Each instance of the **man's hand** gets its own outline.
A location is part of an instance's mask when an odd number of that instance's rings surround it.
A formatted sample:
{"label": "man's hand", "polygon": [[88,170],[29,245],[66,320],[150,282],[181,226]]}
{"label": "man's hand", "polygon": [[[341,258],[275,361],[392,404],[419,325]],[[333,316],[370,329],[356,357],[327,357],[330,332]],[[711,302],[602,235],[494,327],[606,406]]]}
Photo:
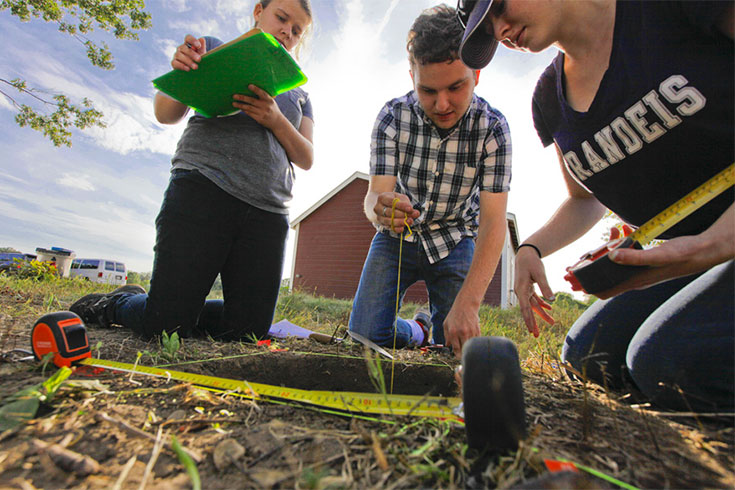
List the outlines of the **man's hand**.
{"label": "man's hand", "polygon": [[[412,226],[415,219],[420,215],[420,211],[413,208],[408,197],[403,194],[392,192],[383,192],[378,195],[376,203],[373,210],[376,215],[378,223],[386,227],[399,234],[404,231],[405,225]],[[393,212],[393,203],[395,199],[399,200],[395,207],[395,212]]]}
{"label": "man's hand", "polygon": [[519,248],[516,258],[516,268],[514,290],[519,302],[521,314],[529,332],[538,337],[539,331],[534,312],[548,324],[552,325],[556,322],[544,309],[550,310],[551,306],[536,293],[535,285],[538,284],[543,296],[553,301],[554,294],[550,287],[545,273],[545,269],[541,260],[536,252],[529,247]]}
{"label": "man's hand", "polygon": [[446,345],[450,347],[457,358],[461,358],[462,346],[471,338],[481,335],[478,312],[479,306],[475,307],[471,305],[464,305],[459,301],[456,300],[446,317],[443,323],[443,327]]}

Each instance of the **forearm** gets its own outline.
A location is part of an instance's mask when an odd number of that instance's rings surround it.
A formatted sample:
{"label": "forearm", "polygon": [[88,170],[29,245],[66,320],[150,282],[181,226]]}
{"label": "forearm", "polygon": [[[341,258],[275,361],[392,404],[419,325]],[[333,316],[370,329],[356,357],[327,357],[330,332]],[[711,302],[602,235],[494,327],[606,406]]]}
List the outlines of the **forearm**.
{"label": "forearm", "polygon": [[462,287],[455,300],[454,304],[467,306],[477,311],[482,303],[485,293],[497,267],[504,243],[505,236],[504,229],[493,229],[479,230],[475,251],[471,265]]}
{"label": "forearm", "polygon": [[282,115],[278,123],[271,128],[272,132],[286,152],[287,156],[292,163],[304,170],[308,170],[312,167],[314,155],[313,144],[303,135]]}
{"label": "forearm", "polygon": [[154,113],[159,123],[166,124],[175,124],[181,121],[188,112],[190,107],[160,92],[157,92],[154,98]]}
{"label": "forearm", "polygon": [[468,272],[461,289],[456,298],[454,304],[470,308],[477,312],[483,300],[488,286],[495,272],[505,241],[507,226],[506,220],[507,198],[507,193],[480,196],[486,198],[486,205],[482,207],[474,255]]}
{"label": "forearm", "polygon": [[539,248],[543,257],[548,256],[575,241],[592,228],[606,213],[606,208],[593,197],[569,196],[560,206],[551,218],[538,230],[523,242],[532,244]]}
{"label": "forearm", "polygon": [[707,245],[705,254],[707,263],[715,265],[735,258],[735,204],[732,204],[720,217],[717,221],[701,235]]}
{"label": "forearm", "polygon": [[378,197],[379,193],[370,189],[366,194],[364,201],[364,213],[368,220],[372,223],[377,223],[378,217],[374,210]]}

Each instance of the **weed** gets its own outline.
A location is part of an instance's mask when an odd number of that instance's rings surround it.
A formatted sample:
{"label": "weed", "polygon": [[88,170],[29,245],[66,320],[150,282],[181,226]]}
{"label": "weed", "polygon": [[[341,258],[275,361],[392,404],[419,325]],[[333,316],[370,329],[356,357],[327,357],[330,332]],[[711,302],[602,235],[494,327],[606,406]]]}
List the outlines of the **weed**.
{"label": "weed", "polygon": [[52,352],[47,352],[49,353],[45,354],[41,360],[42,374],[43,377],[45,377],[45,373],[47,368],[50,363],[52,363],[54,357],[54,353]]}
{"label": "weed", "polygon": [[320,481],[326,476],[328,476],[329,472],[326,468],[315,469],[307,466],[304,470],[301,476],[301,481],[305,488],[314,490],[322,488]]}
{"label": "weed", "polygon": [[177,332],[175,332],[169,336],[164,329],[161,336],[162,352],[163,357],[170,361],[175,361],[178,357],[178,352],[181,346],[181,342],[179,336]]}
{"label": "weed", "polygon": [[19,278],[26,278],[38,281],[55,281],[58,277],[58,272],[55,264],[50,262],[41,262],[36,260],[26,261],[21,261],[18,259],[13,259],[18,262],[17,274]]}
{"label": "weed", "polygon": [[368,369],[368,372],[370,380],[377,392],[384,395],[387,394],[387,389],[383,369],[382,369],[380,356],[372,351],[371,349],[366,346],[365,349],[365,357]]}
{"label": "weed", "polygon": [[57,296],[52,292],[47,295],[44,301],[44,308],[46,313],[53,311],[59,310],[63,309],[63,308]]}
{"label": "weed", "polygon": [[180,444],[175,436],[172,436],[171,446],[179,460],[186,470],[190,478],[192,487],[193,490],[201,490],[201,479],[195,462],[186,452]]}

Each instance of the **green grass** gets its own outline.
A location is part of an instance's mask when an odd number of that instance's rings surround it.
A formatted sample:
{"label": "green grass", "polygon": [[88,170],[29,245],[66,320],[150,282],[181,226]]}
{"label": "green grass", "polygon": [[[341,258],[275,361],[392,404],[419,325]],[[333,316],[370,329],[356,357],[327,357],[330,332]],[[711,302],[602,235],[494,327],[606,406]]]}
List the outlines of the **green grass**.
{"label": "green grass", "polygon": [[[515,343],[518,348],[521,359],[532,357],[558,358],[566,332],[588,305],[575,300],[568,294],[558,293],[551,313],[557,324],[550,326],[539,320],[541,334],[538,339],[529,334],[522,320],[518,307],[504,309],[482,305],[479,314],[482,334],[507,337]],[[0,290],[13,294],[22,300],[13,302],[7,307],[5,313],[15,317],[25,316],[30,317],[42,315],[49,312],[65,309],[78,298],[93,292],[111,292],[116,286],[100,284],[78,279],[56,278],[41,281],[17,278],[0,273]],[[351,301],[312,296],[298,291],[289,292],[287,288],[282,288],[273,321],[284,319],[301,326],[331,335],[339,327],[346,328],[351,310]],[[420,305],[405,303],[400,311],[401,316],[410,318]]]}

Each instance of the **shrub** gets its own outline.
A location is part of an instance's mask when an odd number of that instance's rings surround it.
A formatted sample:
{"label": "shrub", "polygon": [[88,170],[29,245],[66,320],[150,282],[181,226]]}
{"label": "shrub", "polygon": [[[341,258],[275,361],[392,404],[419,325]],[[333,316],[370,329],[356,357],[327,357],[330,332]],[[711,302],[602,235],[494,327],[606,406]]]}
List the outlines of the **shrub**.
{"label": "shrub", "polygon": [[32,279],[38,281],[52,281],[58,279],[58,272],[55,264],[47,261],[41,262],[36,260],[24,261],[17,259],[13,260],[19,264],[19,267],[17,273],[19,279]]}

